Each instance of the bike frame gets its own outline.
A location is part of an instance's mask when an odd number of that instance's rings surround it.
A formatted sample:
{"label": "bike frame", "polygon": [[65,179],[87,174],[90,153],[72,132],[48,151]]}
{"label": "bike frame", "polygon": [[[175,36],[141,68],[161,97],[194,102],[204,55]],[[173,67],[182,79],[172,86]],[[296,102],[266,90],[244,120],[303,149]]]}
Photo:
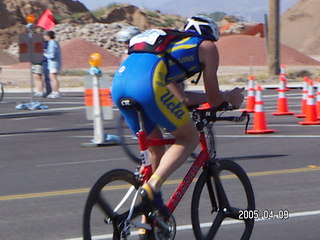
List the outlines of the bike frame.
{"label": "bike frame", "polygon": [[[178,205],[181,200],[188,189],[193,180],[199,171],[206,161],[210,159],[204,131],[200,129],[200,142],[201,150],[199,154],[192,165],[187,173],[171,197],[167,204],[167,207],[172,214]],[[152,173],[152,168],[151,163],[146,156],[148,154],[148,150],[149,146],[153,146],[170,145],[175,143],[175,139],[148,139],[146,132],[142,129],[137,133],[140,148],[141,152],[143,169],[141,171],[143,178],[142,182],[146,181],[151,177]]]}

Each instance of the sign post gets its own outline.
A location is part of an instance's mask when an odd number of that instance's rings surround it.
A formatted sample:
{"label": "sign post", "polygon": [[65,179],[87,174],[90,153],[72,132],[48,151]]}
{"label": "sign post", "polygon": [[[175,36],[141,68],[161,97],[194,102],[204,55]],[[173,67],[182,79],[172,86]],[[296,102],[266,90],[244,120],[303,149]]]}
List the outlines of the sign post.
{"label": "sign post", "polygon": [[37,34],[33,32],[35,17],[31,14],[26,17],[27,22],[28,20],[27,29],[28,33],[21,33],[19,36],[19,62],[30,62],[30,75],[31,97],[31,101],[28,103],[24,103],[16,105],[16,109],[27,109],[31,110],[40,109],[47,109],[48,107],[43,105],[39,102],[34,102],[34,81],[32,69],[32,63],[39,62],[43,62],[43,39],[41,34]]}
{"label": "sign post", "polygon": [[94,136],[91,143],[87,143],[81,144],[84,146],[102,146],[119,144],[119,137],[111,134],[104,134],[103,120],[108,120],[113,119],[112,101],[111,99],[109,82],[107,78],[102,78],[102,71],[98,68],[101,64],[101,54],[95,53],[90,56],[89,61],[91,67],[89,70],[90,75],[92,76],[92,80],[85,81],[85,94],[86,112],[86,116],[88,120],[93,120]]}

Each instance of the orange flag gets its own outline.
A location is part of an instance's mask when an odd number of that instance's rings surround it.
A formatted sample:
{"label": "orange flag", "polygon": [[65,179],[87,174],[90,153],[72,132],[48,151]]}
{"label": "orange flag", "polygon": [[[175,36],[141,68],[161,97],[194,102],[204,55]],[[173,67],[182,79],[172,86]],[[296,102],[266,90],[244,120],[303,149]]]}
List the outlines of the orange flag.
{"label": "orange flag", "polygon": [[43,28],[43,29],[48,30],[52,30],[54,28],[55,24],[54,20],[53,15],[50,9],[47,9],[42,15],[36,25]]}

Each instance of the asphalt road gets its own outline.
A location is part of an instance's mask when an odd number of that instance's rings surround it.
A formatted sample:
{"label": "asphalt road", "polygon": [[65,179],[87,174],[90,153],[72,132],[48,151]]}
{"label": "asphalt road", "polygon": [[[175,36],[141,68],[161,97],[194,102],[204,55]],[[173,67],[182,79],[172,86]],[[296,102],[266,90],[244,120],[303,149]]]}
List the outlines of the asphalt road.
{"label": "asphalt road", "polygon": [[[29,94],[11,93],[6,95],[0,107],[0,239],[13,240],[41,240],[81,239],[81,224],[84,205],[89,189],[98,177],[107,171],[116,168],[123,168],[134,170],[136,166],[128,160],[119,146],[97,147],[83,147],[82,143],[89,143],[93,137],[92,121],[86,120],[82,93],[64,93],[60,100],[37,99],[50,108],[46,110],[15,110],[15,106],[20,102],[29,102]],[[274,116],[270,113],[276,110],[277,93],[274,89],[263,91],[268,128],[276,129],[275,134],[245,135],[243,124],[232,125],[225,123],[217,123],[216,127],[218,158],[232,158],[246,170],[252,182],[255,194],[257,210],[278,212],[283,209],[290,211],[289,219],[261,219],[256,222],[253,234],[251,239],[258,240],[276,239],[305,240],[318,240],[320,235],[319,225],[320,219],[320,126],[303,126],[298,124],[299,119],[293,116]],[[192,186],[174,213],[178,227],[176,239],[193,239],[190,217],[190,206]],[[166,196],[176,188],[175,182],[183,177],[191,163],[187,161],[171,178],[171,182],[163,187]],[[293,90],[288,93],[290,111],[300,112],[301,90]],[[237,230],[238,225],[229,223],[223,227],[221,239],[231,239],[228,235]],[[104,131],[111,134],[115,133],[115,120],[104,121]],[[114,112],[118,116],[116,108]]]}

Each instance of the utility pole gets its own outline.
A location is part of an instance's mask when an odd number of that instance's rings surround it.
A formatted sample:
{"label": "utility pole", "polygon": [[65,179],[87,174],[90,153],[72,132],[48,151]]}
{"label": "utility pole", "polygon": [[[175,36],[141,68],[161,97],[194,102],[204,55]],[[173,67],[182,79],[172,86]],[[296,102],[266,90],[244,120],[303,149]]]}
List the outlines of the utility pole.
{"label": "utility pole", "polygon": [[268,59],[269,75],[273,76],[275,75],[279,75],[280,71],[280,0],[269,0],[269,10],[268,31]]}

